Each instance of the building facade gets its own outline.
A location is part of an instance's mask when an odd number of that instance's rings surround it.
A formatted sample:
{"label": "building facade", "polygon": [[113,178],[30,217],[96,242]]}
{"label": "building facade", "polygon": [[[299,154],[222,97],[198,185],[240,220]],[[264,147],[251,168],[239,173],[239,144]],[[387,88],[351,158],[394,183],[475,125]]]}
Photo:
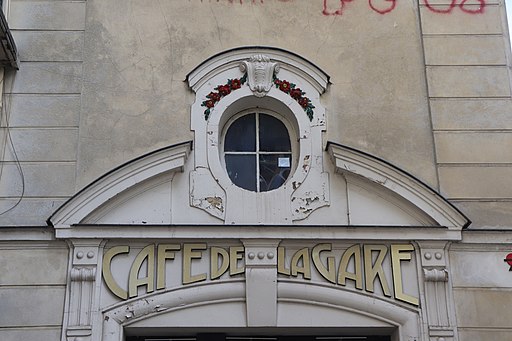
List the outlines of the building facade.
{"label": "building facade", "polygon": [[512,140],[511,57],[504,3],[500,0],[429,1],[263,0],[169,0],[147,1],[93,0],[11,0],[2,4],[8,26],[3,42],[4,64],[1,128],[0,215],[0,340],[123,341],[154,340],[331,340],[406,341],[511,340],[512,270]]}

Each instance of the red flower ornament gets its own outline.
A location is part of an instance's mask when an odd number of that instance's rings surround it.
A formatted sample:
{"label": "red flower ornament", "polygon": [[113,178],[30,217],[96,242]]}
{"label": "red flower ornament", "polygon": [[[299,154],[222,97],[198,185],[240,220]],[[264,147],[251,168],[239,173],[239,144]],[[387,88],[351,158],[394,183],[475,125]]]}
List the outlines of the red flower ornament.
{"label": "red flower ornament", "polygon": [[206,97],[215,102],[219,101],[221,97],[219,93],[215,92],[210,92]]}
{"label": "red flower ornament", "polygon": [[202,102],[201,106],[206,107],[206,109],[204,112],[204,117],[207,121],[210,115],[211,110],[215,105],[218,102],[225,96],[229,95],[233,91],[241,88],[241,87],[247,80],[247,72],[239,79],[238,78],[232,79],[228,79],[226,84],[220,85],[213,89],[217,91],[217,92],[212,91],[206,96],[206,100]]}
{"label": "red flower ornament", "polygon": [[300,99],[303,93],[301,89],[299,88],[294,88],[290,90],[290,96],[295,99],[297,100]]}
{"label": "red flower ornament", "polygon": [[315,108],[310,99],[302,96],[306,94],[301,89],[296,87],[296,85],[285,80],[281,80],[274,76],[273,82],[278,89],[286,93],[296,101],[303,109],[311,122],[314,116],[314,112],[313,109]]}
{"label": "red flower ornament", "polygon": [[289,82],[284,80],[285,81],[281,81],[279,85],[279,89],[284,92],[287,93],[290,91],[290,84]]}
{"label": "red flower ornament", "polygon": [[241,88],[241,81],[238,79],[233,79],[231,80],[230,80],[229,84],[231,88],[231,90],[235,90]]}
{"label": "red flower ornament", "polygon": [[307,97],[304,97],[300,98],[298,102],[303,108],[307,108],[309,103],[309,99]]}
{"label": "red flower ornament", "polygon": [[219,85],[216,89],[222,97],[226,96],[226,95],[230,94],[231,90],[229,85]]}

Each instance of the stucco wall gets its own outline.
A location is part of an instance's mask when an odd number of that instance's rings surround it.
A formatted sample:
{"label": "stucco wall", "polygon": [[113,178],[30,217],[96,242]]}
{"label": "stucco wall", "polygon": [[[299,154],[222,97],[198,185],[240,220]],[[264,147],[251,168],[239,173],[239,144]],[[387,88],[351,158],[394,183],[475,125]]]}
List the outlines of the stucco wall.
{"label": "stucco wall", "polygon": [[[327,111],[327,128],[324,138],[369,152],[400,167],[441,192],[474,222],[469,229],[512,229],[512,105],[510,85],[510,55],[503,2],[489,0],[448,7],[449,1],[419,1],[349,1],[343,2],[314,0],[189,0],[185,1],[61,0],[11,0],[8,20],[19,51],[20,71],[6,70],[0,137],[1,160],[0,181],[0,213],[0,226],[45,226],[46,219],[69,197],[111,168],[157,148],[192,139],[189,108],[195,97],[184,81],[188,73],[210,56],[228,49],[250,45],[273,46],[294,52],[314,63],[331,76],[331,85],[321,99]],[[59,340],[63,312],[68,254],[67,244],[52,242],[46,233],[43,241],[0,243],[0,340]],[[510,305],[510,279],[502,259],[508,251],[510,236],[491,239],[465,232],[472,237],[470,245],[451,249],[451,266],[456,315],[461,340],[510,340],[507,309]]]}
{"label": "stucco wall", "polygon": [[[460,340],[510,340],[511,330],[507,315],[509,315],[512,295],[512,283],[510,273],[502,260],[511,248],[504,244],[511,241],[505,236],[496,234],[494,237],[503,241],[497,244],[477,244],[470,241],[466,244],[456,244],[452,246],[450,258],[452,269],[453,293],[456,311],[456,318]],[[474,238],[482,238],[482,235]]]}
{"label": "stucco wall", "polygon": [[[341,8],[337,1],[311,1],[169,1],[165,2],[83,1],[13,1],[10,7],[9,22],[19,49],[21,67],[18,72],[8,72],[5,85],[7,111],[12,138],[25,175],[24,200],[0,220],[5,225],[40,225],[62,201],[105,172],[126,161],[159,147],[191,139],[189,109],[194,96],[183,81],[188,72],[204,60],[220,51],[244,45],[276,46],[297,53],[315,63],[331,76],[332,85],[322,99],[328,113],[326,139],[356,147],[385,159],[408,171],[449,197],[475,221],[474,226],[505,226],[504,220],[510,218],[510,161],[510,88],[504,10],[498,2],[487,0],[481,14],[477,5],[447,7],[398,1],[392,10],[391,3],[365,2],[346,3],[341,15],[331,15]],[[0,193],[4,198],[2,208],[7,209],[15,204],[22,191],[21,179],[8,146],[4,160]],[[2,146],[8,141],[2,128]]]}
{"label": "stucco wall", "polygon": [[59,340],[61,334],[68,263],[68,249],[66,244],[62,242],[12,242],[1,241],[0,246],[0,267],[2,271],[0,277],[0,339],[7,341],[25,340],[29,341],[48,340]]}

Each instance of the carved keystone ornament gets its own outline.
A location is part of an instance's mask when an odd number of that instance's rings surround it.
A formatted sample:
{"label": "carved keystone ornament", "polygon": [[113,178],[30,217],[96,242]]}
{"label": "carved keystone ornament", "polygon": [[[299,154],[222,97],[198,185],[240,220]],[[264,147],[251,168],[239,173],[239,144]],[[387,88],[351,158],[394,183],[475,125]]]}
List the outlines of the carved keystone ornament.
{"label": "carved keystone ornament", "polygon": [[310,121],[312,121],[314,113],[313,111],[314,107],[304,91],[303,91],[294,84],[280,79],[275,76],[279,71],[280,67],[278,63],[272,62],[268,56],[259,54],[253,56],[247,61],[240,63],[239,67],[243,75],[241,78],[228,79],[226,83],[217,86],[207,95],[201,106],[206,107],[204,114],[205,121],[209,119],[210,114],[216,103],[233,91],[240,89],[242,85],[247,84],[256,97],[262,98],[269,92],[273,85],[293,98],[303,109],[306,113]]}
{"label": "carved keystone ornament", "polygon": [[262,97],[266,95],[271,88],[273,84],[274,73],[279,73],[279,65],[276,63],[271,61],[269,57],[260,54],[251,57],[249,61],[245,61],[240,64],[240,70],[248,75],[248,84],[250,88],[254,93],[256,97]]}

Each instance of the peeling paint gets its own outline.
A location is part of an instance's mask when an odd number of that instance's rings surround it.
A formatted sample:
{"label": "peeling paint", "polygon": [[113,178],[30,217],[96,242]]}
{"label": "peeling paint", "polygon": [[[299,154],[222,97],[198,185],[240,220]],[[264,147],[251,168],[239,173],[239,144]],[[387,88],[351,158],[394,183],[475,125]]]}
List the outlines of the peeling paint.
{"label": "peeling paint", "polygon": [[[291,199],[294,218],[294,220],[299,220],[304,219],[318,208],[329,205],[329,193],[328,180],[327,176],[322,176],[322,182],[314,181],[310,181],[306,180],[294,193]],[[311,171],[315,172],[319,165],[315,164]],[[305,159],[311,160],[307,155]],[[291,185],[294,185],[293,181]]]}
{"label": "peeling paint", "polygon": [[319,197],[317,196],[313,198],[307,198],[305,199],[306,203],[306,205],[309,205],[307,206],[312,205],[310,204],[316,201],[319,201]]}
{"label": "peeling paint", "polygon": [[206,197],[204,200],[210,204],[213,207],[221,211],[222,212],[224,212],[223,201],[221,197],[217,197],[217,196],[215,197]]}
{"label": "peeling paint", "polygon": [[296,190],[299,186],[300,188],[301,182],[293,181],[292,184],[293,190]]}
{"label": "peeling paint", "polygon": [[306,155],[304,158],[304,163],[302,167],[305,172],[307,172],[308,169],[310,165],[310,161],[311,157],[310,155]]}
{"label": "peeling paint", "polygon": [[[211,174],[207,168],[199,167],[195,171],[191,173],[190,192],[190,201],[192,206],[203,210],[213,216],[220,219],[224,219],[225,208],[224,205],[225,197],[223,194],[221,189],[218,184],[218,179],[212,179]],[[213,187],[218,189],[212,192]]]}

